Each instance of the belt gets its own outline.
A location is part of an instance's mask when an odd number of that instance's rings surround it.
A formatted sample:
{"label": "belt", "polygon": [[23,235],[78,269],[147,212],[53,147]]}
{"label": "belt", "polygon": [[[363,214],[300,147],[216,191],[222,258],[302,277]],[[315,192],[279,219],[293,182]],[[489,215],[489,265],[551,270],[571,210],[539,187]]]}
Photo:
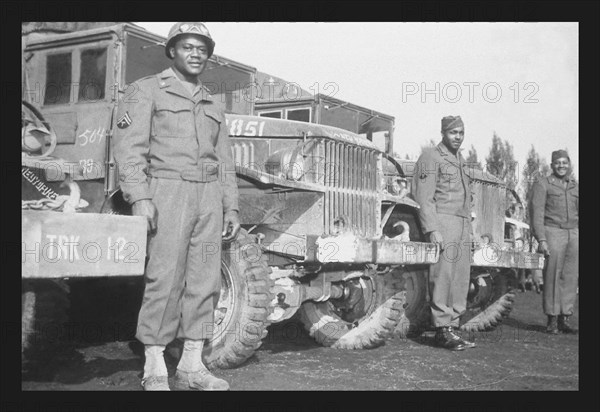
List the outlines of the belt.
{"label": "belt", "polygon": [[549,222],[544,222],[544,226],[552,227],[556,228],[567,229],[574,229],[578,228],[578,224],[568,223],[563,224],[559,223]]}
{"label": "belt", "polygon": [[443,210],[441,211],[436,208],[436,212],[439,214],[441,214],[459,217],[466,219],[468,219],[472,216],[465,215],[464,211],[445,211]]}
{"label": "belt", "polygon": [[159,170],[149,173],[149,176],[160,178],[173,179],[179,179],[187,181],[200,182],[206,183],[211,182],[218,180],[218,175],[217,170],[212,170],[214,169],[204,171],[193,169],[192,169],[179,172],[175,171]]}

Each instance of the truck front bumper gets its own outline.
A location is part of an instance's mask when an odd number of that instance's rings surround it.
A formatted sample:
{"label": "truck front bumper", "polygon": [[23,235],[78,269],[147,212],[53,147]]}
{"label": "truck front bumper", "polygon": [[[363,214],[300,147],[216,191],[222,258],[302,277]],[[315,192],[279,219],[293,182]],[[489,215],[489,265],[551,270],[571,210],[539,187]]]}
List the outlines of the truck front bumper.
{"label": "truck front bumper", "polygon": [[[435,244],[422,242],[408,242],[390,238],[374,239],[362,238],[349,233],[335,236],[321,236],[315,240],[316,260],[322,263],[354,263],[399,264],[432,264],[437,263],[440,256],[440,250]],[[499,249],[491,247],[484,247],[471,251],[471,265],[480,267],[526,269],[544,269],[544,258],[542,254]]]}
{"label": "truck front bumper", "polygon": [[324,263],[365,263],[388,264],[429,264],[436,263],[439,258],[439,249],[434,243],[414,242],[407,242],[389,238],[375,239],[362,238],[349,233],[335,236],[320,237],[316,239],[316,257],[319,262]]}
{"label": "truck front bumper", "polygon": [[481,267],[513,268],[516,269],[543,269],[545,259],[543,254],[510,250],[505,250],[492,246],[486,246],[476,249],[471,256],[471,265]]}

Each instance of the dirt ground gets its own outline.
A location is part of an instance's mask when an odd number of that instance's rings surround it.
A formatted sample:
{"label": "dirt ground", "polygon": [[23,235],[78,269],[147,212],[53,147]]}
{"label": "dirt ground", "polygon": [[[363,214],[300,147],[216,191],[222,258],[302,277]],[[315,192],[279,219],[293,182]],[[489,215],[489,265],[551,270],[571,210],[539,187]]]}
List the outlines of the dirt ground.
{"label": "dirt ground", "polygon": [[[216,371],[216,375],[228,380],[233,390],[243,391],[266,390],[387,390],[395,391],[432,390],[498,391],[507,390],[525,391],[536,390],[579,390],[579,335],[548,335],[544,333],[545,319],[541,309],[541,295],[532,291],[518,292],[511,316],[495,331],[468,335],[478,344],[476,348],[460,352],[451,352],[431,346],[431,334],[427,333],[416,339],[392,339],[383,346],[369,350],[352,351],[324,348],[314,342],[304,331],[302,325],[294,320],[271,326],[262,346],[246,363],[235,369]],[[94,296],[82,294],[77,285],[73,286],[68,333],[61,333],[59,344],[30,353],[28,366],[22,377],[22,391],[141,391],[140,381],[143,364],[143,346],[133,338],[141,295],[138,286],[128,283],[116,289],[100,282]],[[177,360],[166,357],[170,375],[174,374]],[[573,322],[578,327],[579,310],[577,302]]]}

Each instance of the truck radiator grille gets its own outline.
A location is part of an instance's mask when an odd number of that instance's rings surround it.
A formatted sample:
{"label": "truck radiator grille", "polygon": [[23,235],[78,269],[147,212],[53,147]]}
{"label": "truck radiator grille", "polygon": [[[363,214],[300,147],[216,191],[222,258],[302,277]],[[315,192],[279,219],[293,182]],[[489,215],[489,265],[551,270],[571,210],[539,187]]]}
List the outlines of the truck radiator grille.
{"label": "truck radiator grille", "polygon": [[255,148],[253,142],[241,142],[233,140],[232,143],[232,157],[235,165],[246,167],[255,167]]}
{"label": "truck radiator grille", "polygon": [[[380,220],[380,206],[378,196],[378,151],[324,138],[317,138],[304,147],[295,161],[303,164],[304,172],[301,181],[325,185],[323,217],[324,233],[330,235],[335,233],[334,222],[336,218],[343,217],[348,229],[357,235],[365,237],[377,236],[379,231],[378,224]],[[232,155],[234,163],[241,166],[266,171],[266,165],[254,162],[264,163],[265,154],[260,152],[252,141],[237,139],[232,139]]]}
{"label": "truck radiator grille", "polygon": [[378,230],[377,226],[379,211],[377,192],[378,183],[377,178],[378,155],[377,151],[330,140],[323,140],[318,146],[317,151],[324,152],[323,156],[317,155],[325,160],[324,166],[323,183],[326,187],[324,211],[324,222],[326,233],[331,235],[334,228],[334,219],[343,216],[353,232],[361,236],[375,236]]}

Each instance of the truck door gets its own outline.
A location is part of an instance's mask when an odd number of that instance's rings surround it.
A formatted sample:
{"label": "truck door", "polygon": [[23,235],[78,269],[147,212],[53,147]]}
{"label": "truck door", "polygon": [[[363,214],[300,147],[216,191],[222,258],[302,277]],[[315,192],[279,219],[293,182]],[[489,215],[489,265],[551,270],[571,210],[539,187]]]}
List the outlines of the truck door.
{"label": "truck door", "polygon": [[52,156],[80,166],[82,174],[74,176],[76,180],[103,180],[105,176],[105,163],[107,135],[110,131],[114,92],[115,75],[117,70],[118,49],[116,45],[116,35],[109,31],[92,35],[82,35],[77,39],[78,33],[46,37],[32,44],[25,49],[26,58],[25,73],[27,79],[22,98],[38,107],[57,135],[57,145]]}

